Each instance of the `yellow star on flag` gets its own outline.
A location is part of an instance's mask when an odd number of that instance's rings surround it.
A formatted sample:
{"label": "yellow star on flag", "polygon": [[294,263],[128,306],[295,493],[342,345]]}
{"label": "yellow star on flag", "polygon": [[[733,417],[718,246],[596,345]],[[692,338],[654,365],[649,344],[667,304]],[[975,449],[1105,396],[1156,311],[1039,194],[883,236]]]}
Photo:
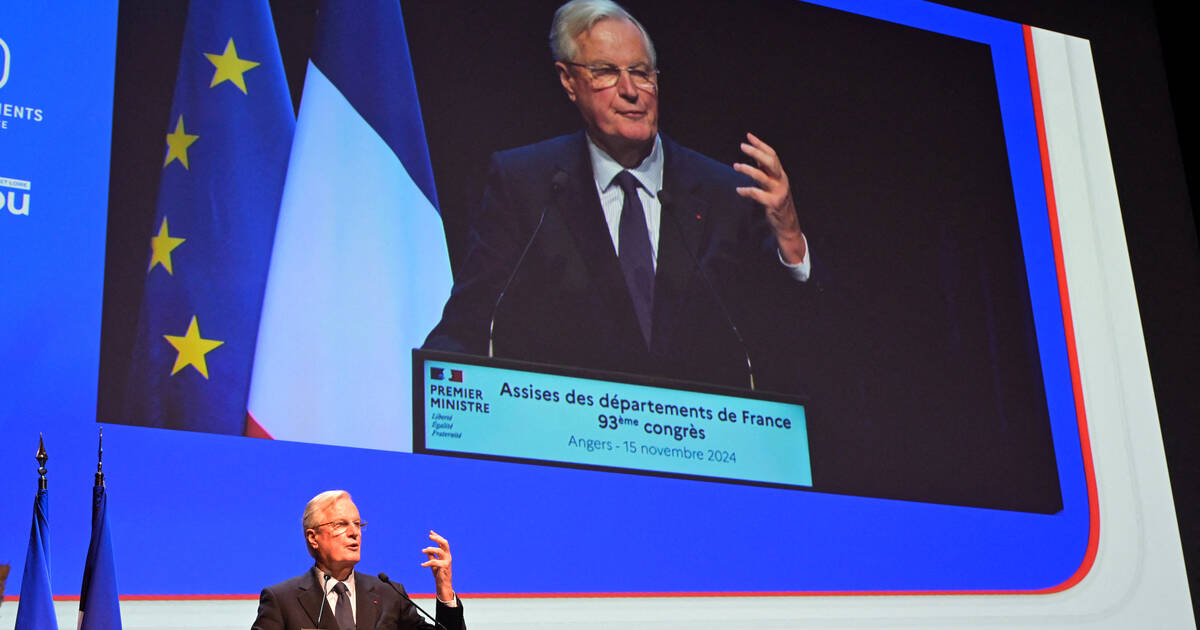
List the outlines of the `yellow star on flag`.
{"label": "yellow star on flag", "polygon": [[151,259],[147,273],[151,272],[156,264],[160,264],[169,274],[173,275],[171,252],[187,239],[174,237],[169,234],[167,218],[164,216],[158,234],[151,239],[152,253]]}
{"label": "yellow star on flag", "polygon": [[224,341],[205,339],[200,336],[197,317],[193,316],[184,336],[162,335],[178,352],[171,374],[175,374],[188,365],[194,367],[204,378],[208,380],[208,373],[205,356],[209,352],[222,345]]}
{"label": "yellow star on flag", "polygon": [[204,53],[207,58],[215,67],[215,71],[210,86],[212,88],[225,81],[230,81],[234,84],[246,95],[247,89],[243,74],[247,71],[259,65],[261,63],[238,58],[234,40],[230,38],[222,54]]}
{"label": "yellow star on flag", "polygon": [[198,135],[187,134],[184,129],[184,123],[180,114],[175,130],[171,133],[166,135],[166,140],[168,147],[166,158],[164,162],[164,168],[172,162],[177,159],[181,162],[185,169],[189,169],[188,162],[187,149],[198,139]]}

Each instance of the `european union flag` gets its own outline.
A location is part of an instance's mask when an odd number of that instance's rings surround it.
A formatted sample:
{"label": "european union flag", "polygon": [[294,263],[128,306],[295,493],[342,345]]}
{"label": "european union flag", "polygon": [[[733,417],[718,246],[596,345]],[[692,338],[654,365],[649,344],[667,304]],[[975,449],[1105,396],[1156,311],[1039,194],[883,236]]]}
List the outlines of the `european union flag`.
{"label": "european union flag", "polygon": [[149,250],[144,289],[125,400],[122,423],[240,435],[246,429],[246,402],[266,274],[295,121],[267,0],[191,2],[183,40],[171,114],[165,129],[166,145],[154,222],[147,234]]}

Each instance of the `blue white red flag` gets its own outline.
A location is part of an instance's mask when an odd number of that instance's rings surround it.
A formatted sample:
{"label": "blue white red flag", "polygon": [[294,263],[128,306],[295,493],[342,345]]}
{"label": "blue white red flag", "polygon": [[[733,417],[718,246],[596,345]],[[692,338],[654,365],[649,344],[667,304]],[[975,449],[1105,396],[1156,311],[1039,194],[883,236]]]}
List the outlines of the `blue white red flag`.
{"label": "blue white red flag", "polygon": [[452,280],[400,7],[396,0],[372,0],[360,2],[323,1],[318,14],[314,45],[307,72],[273,251],[253,374],[249,410],[266,435],[278,439],[394,450],[411,450],[411,352],[437,322]]}

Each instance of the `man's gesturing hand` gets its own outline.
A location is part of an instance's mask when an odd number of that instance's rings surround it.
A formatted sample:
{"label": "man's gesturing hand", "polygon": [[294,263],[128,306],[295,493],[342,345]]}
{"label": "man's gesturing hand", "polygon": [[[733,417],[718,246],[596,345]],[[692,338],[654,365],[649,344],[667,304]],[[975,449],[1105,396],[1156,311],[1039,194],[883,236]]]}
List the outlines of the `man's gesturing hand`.
{"label": "man's gesturing hand", "polygon": [[742,163],[734,163],[733,168],[753,179],[758,186],[739,187],[735,190],[739,195],[753,200],[764,206],[767,218],[778,242],[780,253],[787,263],[796,264],[802,261],[806,252],[806,246],[791,193],[789,181],[775,150],[753,134],[747,133],[747,142],[741,143],[741,150],[756,163],[757,167]]}
{"label": "man's gesturing hand", "polygon": [[452,572],[451,565],[452,559],[448,541],[437,533],[431,530],[428,537],[436,543],[436,547],[427,547],[421,550],[429,558],[421,566],[431,568],[435,581],[437,598],[444,602],[455,602],[455,596],[452,584]]}

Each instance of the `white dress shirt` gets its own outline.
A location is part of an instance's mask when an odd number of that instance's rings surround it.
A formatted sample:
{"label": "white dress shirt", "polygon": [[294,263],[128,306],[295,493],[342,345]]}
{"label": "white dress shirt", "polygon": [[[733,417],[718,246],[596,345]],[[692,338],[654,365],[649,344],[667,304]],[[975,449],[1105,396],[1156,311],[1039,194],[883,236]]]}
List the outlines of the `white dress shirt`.
{"label": "white dress shirt", "polygon": [[[331,611],[336,611],[336,607],[338,598],[338,593],[334,590],[337,580],[332,577],[327,584],[324,578],[325,573],[319,568],[314,565],[313,570],[316,575],[318,583],[323,589],[327,591],[326,598]],[[352,570],[347,579],[343,581],[347,586],[351,609],[356,621],[356,597],[355,574]]]}

